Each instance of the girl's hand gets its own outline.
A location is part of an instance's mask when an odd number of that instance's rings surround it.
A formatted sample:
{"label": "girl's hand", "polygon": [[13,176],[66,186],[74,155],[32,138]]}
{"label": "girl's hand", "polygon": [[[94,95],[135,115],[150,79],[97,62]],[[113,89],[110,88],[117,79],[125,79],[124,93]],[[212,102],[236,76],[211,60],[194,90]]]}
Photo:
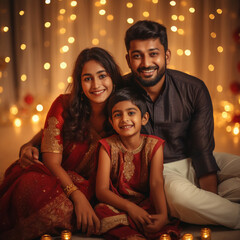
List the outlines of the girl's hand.
{"label": "girl's hand", "polygon": [[147,211],[140,207],[135,204],[131,204],[129,207],[128,214],[134,222],[139,230],[143,231],[145,227],[152,224],[152,222],[150,218],[150,216]]}
{"label": "girl's hand", "polygon": [[152,214],[154,215],[150,215],[149,217],[151,220],[152,224],[145,225],[144,230],[145,233],[148,234],[155,233],[161,230],[164,226],[168,224],[168,222],[169,222],[167,218],[160,214]]}
{"label": "girl's hand", "polygon": [[83,193],[79,190],[77,190],[71,194],[71,199],[73,200],[74,204],[75,212],[77,219],[77,228],[82,230],[82,232],[87,234],[87,236],[89,236],[93,234],[99,234],[100,228],[100,222],[89,202]]}

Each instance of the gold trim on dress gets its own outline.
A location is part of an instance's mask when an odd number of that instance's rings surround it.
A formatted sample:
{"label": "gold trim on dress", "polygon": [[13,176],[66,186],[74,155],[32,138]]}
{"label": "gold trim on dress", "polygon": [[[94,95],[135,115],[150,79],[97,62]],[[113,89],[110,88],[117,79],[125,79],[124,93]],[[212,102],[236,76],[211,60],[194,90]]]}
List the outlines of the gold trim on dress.
{"label": "gold trim on dress", "polygon": [[41,151],[43,152],[62,153],[63,151],[63,145],[59,143],[59,140],[55,138],[58,136],[60,136],[60,128],[59,130],[56,126],[59,122],[57,118],[55,117],[49,117],[47,121],[47,127],[44,129],[43,134],[43,138],[41,146]]}
{"label": "gold trim on dress", "polygon": [[129,221],[128,221],[126,213],[121,215],[107,217],[101,220],[101,225],[100,232],[101,234],[106,232],[110,230],[111,229],[112,229],[121,224],[126,226],[129,225]]}

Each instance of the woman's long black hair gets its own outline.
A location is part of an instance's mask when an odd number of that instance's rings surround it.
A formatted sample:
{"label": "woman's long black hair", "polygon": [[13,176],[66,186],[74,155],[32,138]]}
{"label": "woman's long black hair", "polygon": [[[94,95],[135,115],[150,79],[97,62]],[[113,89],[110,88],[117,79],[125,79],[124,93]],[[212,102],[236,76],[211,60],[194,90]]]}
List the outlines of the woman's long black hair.
{"label": "woman's long black hair", "polygon": [[[82,70],[87,61],[94,60],[104,67],[104,68],[111,78],[113,82],[114,89],[119,88],[122,82],[120,68],[116,63],[111,55],[105,50],[101,48],[97,47],[84,49],[79,55],[76,61],[72,76],[73,80],[71,87],[70,100],[63,113],[64,120],[63,131],[64,142],[74,141],[78,141],[82,142],[89,137],[88,131],[90,126],[89,126],[91,111],[91,106],[88,98],[84,94],[82,88],[81,80]],[[106,123],[108,118],[107,115],[107,109],[106,112]]]}

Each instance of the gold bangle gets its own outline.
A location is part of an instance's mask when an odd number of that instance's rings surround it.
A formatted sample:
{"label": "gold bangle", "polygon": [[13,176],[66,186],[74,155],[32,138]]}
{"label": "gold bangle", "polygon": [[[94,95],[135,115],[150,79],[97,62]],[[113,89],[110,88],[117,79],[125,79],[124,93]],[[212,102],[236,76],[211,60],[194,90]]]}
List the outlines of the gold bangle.
{"label": "gold bangle", "polygon": [[68,198],[69,198],[72,193],[77,190],[78,190],[78,187],[76,185],[72,184],[68,185],[63,189],[63,190]]}

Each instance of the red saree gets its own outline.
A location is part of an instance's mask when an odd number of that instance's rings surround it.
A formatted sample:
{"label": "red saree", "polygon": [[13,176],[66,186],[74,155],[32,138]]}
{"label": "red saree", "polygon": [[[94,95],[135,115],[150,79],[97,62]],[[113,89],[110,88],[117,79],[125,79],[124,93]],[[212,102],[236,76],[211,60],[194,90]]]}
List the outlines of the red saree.
{"label": "red saree", "polygon": [[[35,164],[23,169],[17,161],[7,169],[3,182],[0,186],[0,239],[32,239],[40,236],[45,233],[54,234],[59,234],[63,229],[76,230],[75,221],[75,215],[72,202],[67,198],[63,191],[59,180],[51,174],[49,170],[43,165],[39,164]],[[95,154],[97,146],[97,142],[100,137],[91,130],[90,134],[92,142],[76,143],[71,143],[63,147],[63,140],[61,136],[61,132],[64,121],[62,114],[66,102],[69,98],[69,95],[60,95],[54,102],[51,107],[46,120],[41,148],[43,152],[63,153],[62,165],[69,175],[74,183],[85,195],[90,202],[93,198],[95,183]]]}
{"label": "red saree", "polygon": [[[160,146],[164,144],[163,140],[157,137],[144,135],[144,142],[135,150],[130,152],[125,149],[121,143],[119,136],[113,134],[113,136],[100,140],[100,142],[107,152],[111,159],[110,188],[114,193],[140,206],[150,214],[154,214],[155,212],[149,193],[149,176],[151,160],[153,155]],[[101,203],[95,206],[95,211],[101,222],[101,231],[106,239],[125,239],[131,236],[140,236],[149,239],[155,239],[161,236],[161,234],[166,233],[170,234],[172,239],[178,239],[180,234],[178,227],[178,221],[170,223],[158,232],[147,236],[142,232],[139,231],[129,216],[124,212],[106,204]]]}

